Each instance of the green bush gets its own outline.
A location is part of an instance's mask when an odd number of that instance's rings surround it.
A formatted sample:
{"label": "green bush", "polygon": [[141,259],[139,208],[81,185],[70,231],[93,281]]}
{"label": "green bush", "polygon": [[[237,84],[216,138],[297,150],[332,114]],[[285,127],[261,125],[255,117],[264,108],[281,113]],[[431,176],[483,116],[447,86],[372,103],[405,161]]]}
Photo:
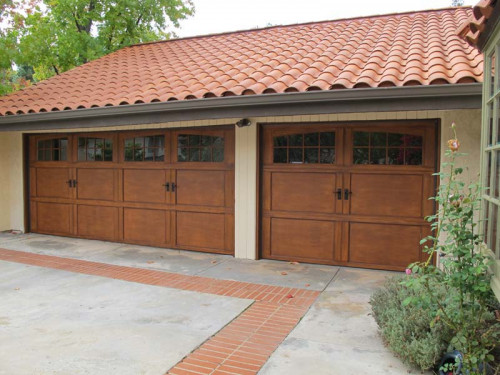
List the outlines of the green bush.
{"label": "green bush", "polygon": [[[380,333],[389,347],[405,364],[427,370],[434,367],[446,350],[451,338],[451,330],[442,322],[436,318],[437,307],[432,305],[429,301],[425,300],[425,294],[415,290],[407,288],[400,283],[405,277],[398,276],[387,279],[384,287],[376,291],[372,296],[370,301],[375,319],[380,328]],[[419,305],[402,303],[409,297],[422,299]],[[435,285],[436,290],[442,290],[442,299],[448,299],[439,285]],[[413,275],[409,277],[418,277]]]}

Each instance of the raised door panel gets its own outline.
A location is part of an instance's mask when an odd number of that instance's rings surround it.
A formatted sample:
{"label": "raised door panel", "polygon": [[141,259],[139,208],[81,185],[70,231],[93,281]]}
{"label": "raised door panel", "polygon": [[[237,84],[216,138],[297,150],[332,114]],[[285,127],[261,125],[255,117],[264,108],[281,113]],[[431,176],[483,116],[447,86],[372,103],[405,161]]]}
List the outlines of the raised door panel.
{"label": "raised door panel", "polygon": [[125,169],[123,172],[123,181],[124,201],[129,202],[152,203],[166,203],[166,191],[165,186],[166,180],[165,176],[166,172],[162,169]]}
{"label": "raised door panel", "polygon": [[118,207],[113,207],[95,206],[79,205],[77,208],[77,225],[78,235],[81,236],[95,239],[110,240],[118,240]]}
{"label": "raised door panel", "polygon": [[71,204],[50,203],[38,202],[36,209],[37,224],[36,227],[38,232],[42,233],[58,235],[72,235],[72,227],[73,219],[72,221],[73,205]]}
{"label": "raised door panel", "polygon": [[401,269],[413,262],[419,261],[421,252],[419,242],[422,236],[421,230],[422,226],[381,224],[354,223],[350,223],[350,235],[349,258],[350,262],[367,264],[372,265],[388,266]]}
{"label": "raised door panel", "polygon": [[114,201],[116,187],[115,182],[115,169],[97,168],[79,168],[77,171],[77,195],[78,199],[85,199]]}
{"label": "raised door panel", "polygon": [[317,262],[330,262],[334,259],[335,247],[337,242],[336,233],[336,223],[329,221],[272,218],[270,222],[270,233],[266,236],[269,241],[269,255],[273,257],[289,259],[302,259]]}
{"label": "raised door panel", "polygon": [[418,218],[423,216],[422,209],[423,195],[423,178],[421,175],[389,174],[359,174],[351,174],[351,192],[350,213],[354,215],[379,216],[404,217]]}
{"label": "raised door panel", "polygon": [[124,209],[123,226],[124,240],[127,242],[139,243],[149,245],[162,245],[168,243],[168,231],[169,217],[168,212],[161,210],[127,208]]}
{"label": "raised door panel", "polygon": [[225,203],[226,186],[225,181],[225,171],[195,170],[178,170],[176,178],[177,184],[176,203],[180,205],[210,206],[213,207],[224,207]]}
{"label": "raised door panel", "polygon": [[336,175],[329,173],[276,172],[275,172],[271,174],[271,210],[298,212],[331,213],[335,213],[336,191]]}
{"label": "raised door panel", "polygon": [[190,212],[176,212],[176,245],[183,247],[190,248],[209,249],[221,252],[230,252],[230,250],[225,250],[225,238],[226,234],[225,225],[225,215],[221,214]]}
{"label": "raised door panel", "polygon": [[70,168],[36,168],[36,196],[46,198],[72,198],[72,188],[70,188],[69,180],[71,179],[71,172]]}

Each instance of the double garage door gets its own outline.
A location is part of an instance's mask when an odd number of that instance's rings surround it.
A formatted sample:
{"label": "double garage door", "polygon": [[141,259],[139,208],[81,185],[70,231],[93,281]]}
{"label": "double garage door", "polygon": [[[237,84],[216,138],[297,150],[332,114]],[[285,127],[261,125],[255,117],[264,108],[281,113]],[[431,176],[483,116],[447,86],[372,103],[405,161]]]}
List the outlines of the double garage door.
{"label": "double garage door", "polygon": [[30,136],[30,225],[33,232],[131,243],[230,254],[234,253],[234,129],[222,128],[134,132],[43,135]]}
{"label": "double garage door", "polygon": [[434,121],[428,122],[362,123],[347,125],[318,125],[308,124],[304,126],[276,125],[265,126],[262,133],[261,176],[261,251],[265,258],[362,267],[401,270],[410,263],[422,259],[423,255],[419,243],[420,239],[429,234],[429,226],[423,218],[435,212],[433,202],[427,198],[434,195],[435,183],[433,176],[436,166],[436,126]]}
{"label": "double garage door", "polygon": [[[436,123],[428,122],[283,125],[276,124],[263,126],[261,130],[259,233],[261,258],[398,270],[423,257],[418,241],[430,232],[424,217],[433,213],[433,202],[427,199],[434,194],[435,182],[432,175],[436,167]],[[36,135],[30,137],[30,215],[31,231],[41,233],[228,254],[234,254],[234,127],[207,128],[125,132]]]}

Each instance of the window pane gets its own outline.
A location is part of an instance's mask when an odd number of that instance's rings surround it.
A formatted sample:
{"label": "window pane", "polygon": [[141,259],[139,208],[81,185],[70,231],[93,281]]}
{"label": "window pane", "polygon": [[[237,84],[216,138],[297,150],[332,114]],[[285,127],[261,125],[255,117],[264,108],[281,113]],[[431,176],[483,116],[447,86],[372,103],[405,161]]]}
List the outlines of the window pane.
{"label": "window pane", "polygon": [[388,136],[388,145],[391,146],[403,146],[404,144],[404,135],[402,134],[389,133]]}
{"label": "window pane", "polygon": [[213,137],[204,135],[205,136],[201,136],[201,145],[204,146],[208,146],[212,145],[213,139]]}
{"label": "window pane", "polygon": [[90,148],[94,148],[96,144],[96,142],[95,138],[87,138],[87,147]]}
{"label": "window pane", "polygon": [[318,163],[318,157],[319,151],[317,148],[314,148],[310,149],[305,149],[304,162],[307,163]]}
{"label": "window pane", "polygon": [[302,146],[303,144],[303,136],[304,135],[300,134],[289,135],[289,145],[292,146]]}
{"label": "window pane", "polygon": [[388,164],[397,165],[404,165],[404,157],[405,155],[404,148],[389,148],[388,151]]}
{"label": "window pane", "polygon": [[301,148],[290,148],[289,151],[289,163],[302,163],[303,161],[303,149]]}
{"label": "window pane", "polygon": [[103,157],[102,148],[96,148],[95,151],[95,160],[98,161],[103,161]]}
{"label": "window pane", "polygon": [[500,198],[500,150],[496,150],[496,169],[494,173],[494,193],[493,197]]}
{"label": "window pane", "polygon": [[487,150],[486,155],[486,172],[485,177],[484,186],[486,190],[486,194],[491,195],[492,195],[492,193],[490,189],[491,183],[492,163],[492,152]]}
{"label": "window pane", "polygon": [[165,150],[163,146],[155,149],[154,148],[155,161],[164,161],[164,158]]}
{"label": "window pane", "polygon": [[131,148],[126,148],[125,151],[125,161],[133,161],[133,154],[134,156],[133,149]]}
{"label": "window pane", "polygon": [[488,105],[489,121],[489,125],[486,130],[487,130],[487,136],[486,134],[487,143],[490,147],[492,145],[493,135],[493,125],[494,121],[493,114],[493,103],[491,103]]}
{"label": "window pane", "polygon": [[286,136],[280,136],[278,137],[274,137],[273,142],[274,146],[281,147],[286,147],[288,144],[288,140],[287,142],[288,137]]}
{"label": "window pane", "polygon": [[408,165],[422,165],[422,149],[406,149],[405,152],[405,164]]}
{"label": "window pane", "polygon": [[52,148],[52,142],[50,139],[48,140],[43,141],[43,148],[49,149]]}
{"label": "window pane", "polygon": [[321,148],[320,151],[320,163],[329,164],[333,164],[335,161],[335,150],[331,148]]}
{"label": "window pane", "polygon": [[136,137],[138,138],[134,138],[134,148],[144,148],[144,141],[145,141],[144,137]]}
{"label": "window pane", "polygon": [[144,157],[144,149],[142,148],[136,148],[135,150],[134,148],[133,160],[136,161],[143,161]]}
{"label": "window pane", "polygon": [[353,151],[353,163],[356,164],[369,164],[369,149],[367,148],[355,148]]}
{"label": "window pane", "polygon": [[414,135],[406,135],[405,138],[405,144],[406,146],[415,147],[421,147],[423,142],[423,137]]}
{"label": "window pane", "polygon": [[177,141],[178,145],[176,146],[180,147],[184,147],[188,146],[188,136],[186,135],[178,135]]}
{"label": "window pane", "polygon": [[276,148],[274,149],[273,162],[276,163],[287,163],[287,149],[285,148]]}
{"label": "window pane", "polygon": [[153,148],[146,148],[145,151],[144,156],[144,160],[147,161],[154,161],[154,155],[155,149]]}
{"label": "window pane", "polygon": [[44,157],[44,150],[39,149],[38,152],[37,160],[39,161],[43,161],[45,160]]}
{"label": "window pane", "polygon": [[320,145],[323,146],[330,146],[334,147],[335,145],[335,133],[333,132],[325,132],[320,134]]}
{"label": "window pane", "polygon": [[186,148],[178,148],[178,161],[181,162],[187,161],[188,157],[188,149]]}
{"label": "window pane", "polygon": [[52,141],[52,145],[51,147],[55,148],[59,148],[60,146],[60,140],[58,139],[53,139]]}
{"label": "window pane", "polygon": [[78,140],[78,147],[81,148],[85,148],[86,142],[86,138],[83,137],[79,137]]}
{"label": "window pane", "polygon": [[190,135],[189,138],[189,145],[192,146],[199,146],[200,142],[200,138],[202,138],[198,135]]}
{"label": "window pane", "polygon": [[497,250],[498,252],[500,249],[497,248],[498,244],[498,234],[499,236],[498,229],[498,206],[497,206],[493,204],[491,206],[490,219],[491,223],[490,228],[491,232],[490,237],[490,242],[488,247],[498,256]]}
{"label": "window pane", "polygon": [[385,147],[387,144],[387,134],[385,133],[371,133],[371,145],[372,147],[381,146]]}
{"label": "window pane", "polygon": [[104,154],[104,160],[107,161],[112,161],[113,157],[113,153],[111,148],[106,148]]}
{"label": "window pane", "polygon": [[319,144],[319,133],[309,133],[304,135],[305,139],[304,140],[304,145],[307,146],[318,146]]}
{"label": "window pane", "polygon": [[489,210],[490,204],[489,202],[484,200],[484,209],[485,211],[483,219],[483,225],[484,231],[483,236],[484,234],[483,241],[486,243],[488,243],[489,239],[488,240],[489,226]]}
{"label": "window pane", "polygon": [[[211,148],[209,147],[203,147],[201,150],[201,161],[206,162],[211,162],[212,157],[211,152]],[[202,139],[202,144],[203,142],[203,137]]]}
{"label": "window pane", "polygon": [[213,149],[213,162],[223,162],[224,160],[224,148],[222,147],[218,147]]}
{"label": "window pane", "polygon": [[45,149],[44,152],[44,156],[43,160],[47,161],[51,161],[52,159],[52,154],[51,149]]}
{"label": "window pane", "polygon": [[128,148],[132,148],[134,144],[134,138],[130,138],[125,140],[125,147]]}
{"label": "window pane", "polygon": [[371,164],[386,164],[386,149],[384,148],[372,148],[371,151],[370,156],[370,160]]}
{"label": "window pane", "polygon": [[189,161],[195,162],[196,161],[200,161],[200,149],[198,148],[193,148],[189,149]]}
{"label": "window pane", "polygon": [[491,65],[490,74],[490,96],[493,96],[494,93],[495,73],[496,57],[494,53],[493,53],[490,58]]}
{"label": "window pane", "polygon": [[214,137],[214,141],[213,143],[214,147],[224,147],[224,138],[222,137]]}
{"label": "window pane", "polygon": [[94,149],[87,149],[87,156],[86,160],[90,161],[94,161],[95,159],[95,154]]}
{"label": "window pane", "polygon": [[365,132],[354,132],[354,145],[357,146],[368,146],[369,144],[369,133]]}
{"label": "window pane", "polygon": [[108,149],[112,150],[113,144],[112,140],[110,139],[106,139],[105,142],[105,148]]}

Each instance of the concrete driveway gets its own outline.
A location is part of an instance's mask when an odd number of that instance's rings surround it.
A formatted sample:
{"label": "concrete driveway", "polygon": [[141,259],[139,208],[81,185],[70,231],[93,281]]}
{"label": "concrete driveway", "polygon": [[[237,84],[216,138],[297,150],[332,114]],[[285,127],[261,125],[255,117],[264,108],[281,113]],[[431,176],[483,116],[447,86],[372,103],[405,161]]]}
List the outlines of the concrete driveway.
{"label": "concrete driveway", "polygon": [[270,261],[244,261],[225,256],[31,234],[22,235],[0,234],[0,241],[0,312],[0,374],[10,375],[117,374],[211,374],[218,375],[241,374],[402,374],[411,372],[385,348],[379,337],[368,303],[370,294],[391,273],[387,272]]}

